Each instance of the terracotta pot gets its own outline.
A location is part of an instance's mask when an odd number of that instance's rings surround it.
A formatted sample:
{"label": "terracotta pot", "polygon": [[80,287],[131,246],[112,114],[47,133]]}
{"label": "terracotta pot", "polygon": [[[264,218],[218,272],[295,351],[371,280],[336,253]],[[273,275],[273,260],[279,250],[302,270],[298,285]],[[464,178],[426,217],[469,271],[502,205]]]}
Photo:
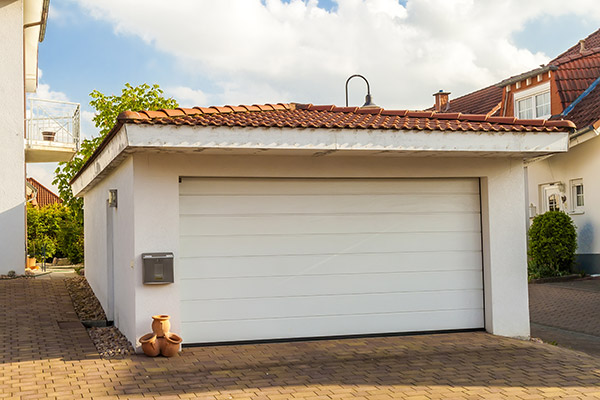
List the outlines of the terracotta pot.
{"label": "terracotta pot", "polygon": [[148,356],[154,357],[161,353],[160,344],[157,340],[157,336],[153,333],[148,333],[140,338],[139,341],[141,343],[144,354]]}
{"label": "terracotta pot", "polygon": [[155,315],[153,317],[152,328],[153,332],[158,336],[156,337],[162,337],[169,333],[170,327],[169,315]]}
{"label": "terracotta pot", "polygon": [[42,131],[43,140],[48,141],[54,141],[56,133],[51,131],[44,131],[43,133]]}
{"label": "terracotta pot", "polygon": [[180,345],[182,342],[182,338],[176,334],[172,333],[168,333],[163,339],[164,340],[161,347],[161,354],[166,357],[172,357],[179,353]]}

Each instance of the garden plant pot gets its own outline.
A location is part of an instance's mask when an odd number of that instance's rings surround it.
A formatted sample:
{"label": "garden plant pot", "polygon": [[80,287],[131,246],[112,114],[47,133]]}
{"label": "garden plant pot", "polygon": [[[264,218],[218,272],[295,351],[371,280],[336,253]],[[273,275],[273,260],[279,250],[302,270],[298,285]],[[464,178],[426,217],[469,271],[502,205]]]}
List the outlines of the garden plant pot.
{"label": "garden plant pot", "polygon": [[35,269],[36,267],[36,261],[35,257],[28,257],[27,260],[27,267],[31,269]]}
{"label": "garden plant pot", "polygon": [[152,325],[152,329],[154,333],[158,337],[162,337],[169,333],[170,327],[169,315],[156,315],[152,316],[153,320]]}
{"label": "garden plant pot", "polygon": [[174,333],[168,333],[163,339],[164,340],[161,346],[161,354],[166,357],[172,357],[179,353],[180,345],[182,342],[182,338]]}
{"label": "garden plant pot", "polygon": [[42,134],[43,140],[48,141],[54,141],[56,133],[51,131],[43,131]]}
{"label": "garden plant pot", "polygon": [[139,341],[141,343],[144,354],[151,357],[155,357],[160,354],[161,351],[159,341],[158,343],[157,336],[153,333],[148,333],[140,338]]}

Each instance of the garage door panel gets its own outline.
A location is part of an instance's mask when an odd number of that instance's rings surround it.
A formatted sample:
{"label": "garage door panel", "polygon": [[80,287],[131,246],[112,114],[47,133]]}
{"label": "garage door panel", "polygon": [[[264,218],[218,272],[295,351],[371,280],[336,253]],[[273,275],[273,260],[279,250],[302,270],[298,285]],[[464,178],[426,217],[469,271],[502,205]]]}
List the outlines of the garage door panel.
{"label": "garage door panel", "polygon": [[[281,179],[217,178],[184,178],[180,184],[180,193],[181,197],[199,195],[203,196],[212,195],[293,195],[356,194],[377,195],[381,194],[408,193],[442,193],[479,194],[479,182],[475,179],[370,179]],[[314,182],[324,182],[325,185],[317,186]]]}
{"label": "garage door panel", "polygon": [[233,235],[225,237],[195,237],[185,236],[180,238],[182,248],[181,257],[207,256],[248,256],[294,254],[322,254],[395,252],[414,251],[467,251],[480,250],[481,243],[480,234],[475,232],[438,232],[432,233],[335,234],[307,235]]}
{"label": "garage door panel", "polygon": [[390,213],[380,214],[350,215],[283,215],[223,216],[190,215],[181,221],[180,232],[181,236],[215,235],[284,234],[289,233],[290,226],[294,226],[294,232],[299,234],[320,233],[335,233],[408,232],[450,232],[463,230],[475,232],[480,232],[480,216],[478,212],[473,213],[397,214]]}
{"label": "garage door panel", "polygon": [[385,313],[424,312],[460,309],[474,309],[481,308],[483,301],[479,290],[464,290],[459,293],[448,291],[401,293],[339,295],[334,298],[319,296],[308,297],[304,296],[298,297],[289,296],[282,298],[254,298],[246,299],[242,302],[235,299],[192,301],[183,301],[182,306],[182,316],[183,320],[197,322],[256,319],[291,318],[321,316],[357,315],[371,313],[381,314]]}
{"label": "garage door panel", "polygon": [[179,259],[178,275],[182,281],[189,279],[206,278],[263,277],[274,275],[282,276],[348,274],[365,273],[366,264],[370,273],[432,271],[474,270],[481,271],[482,265],[481,253],[477,251],[466,251],[462,252],[436,252],[368,254],[304,255],[280,256],[234,257],[213,257],[183,258]]}
{"label": "garage door panel", "polygon": [[304,318],[270,319],[231,321],[203,322],[182,322],[182,328],[188,338],[193,338],[197,342],[202,343],[265,339],[265,332],[269,332],[269,339],[310,337],[363,334],[401,332],[432,331],[443,329],[469,329],[480,328],[483,317],[483,310],[467,310],[453,310],[429,312],[415,312],[392,314],[374,314],[330,317],[332,316]]}
{"label": "garage door panel", "polygon": [[176,272],[179,282],[184,336],[188,342],[201,342],[393,332],[478,328],[483,327],[483,290],[479,183],[476,179],[251,179],[210,178],[206,179],[183,179],[180,188],[180,247]]}
{"label": "garage door panel", "polygon": [[187,215],[240,215],[283,214],[311,214],[378,213],[403,212],[453,212],[457,213],[478,211],[480,202],[478,194],[410,194],[380,195],[376,196],[370,195],[298,195],[290,196],[286,195],[224,196],[186,196],[180,198],[180,213]]}
{"label": "garage door panel", "polygon": [[323,275],[276,277],[200,279],[189,279],[181,282],[182,300],[201,299],[252,298],[296,296],[331,295],[354,293],[375,293],[417,291],[481,289],[482,285],[481,271],[467,270],[468,271],[434,272],[418,272],[375,274],[368,273],[345,275]]}

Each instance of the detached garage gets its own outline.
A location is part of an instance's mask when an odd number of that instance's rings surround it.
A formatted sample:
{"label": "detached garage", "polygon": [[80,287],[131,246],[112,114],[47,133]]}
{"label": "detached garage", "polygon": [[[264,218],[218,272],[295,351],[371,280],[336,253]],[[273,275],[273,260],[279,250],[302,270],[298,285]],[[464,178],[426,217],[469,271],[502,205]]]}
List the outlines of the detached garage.
{"label": "detached garage", "polygon": [[[566,150],[571,123],[453,114],[290,104],[185,109],[124,113],[104,142],[72,182],[74,192],[85,198],[86,276],[109,316],[133,343],[148,330],[151,314],[171,314],[173,330],[180,332],[186,344],[486,328],[491,333],[510,336],[529,336],[526,275],[525,159]],[[150,286],[142,281],[142,253],[173,252],[174,283]]]}

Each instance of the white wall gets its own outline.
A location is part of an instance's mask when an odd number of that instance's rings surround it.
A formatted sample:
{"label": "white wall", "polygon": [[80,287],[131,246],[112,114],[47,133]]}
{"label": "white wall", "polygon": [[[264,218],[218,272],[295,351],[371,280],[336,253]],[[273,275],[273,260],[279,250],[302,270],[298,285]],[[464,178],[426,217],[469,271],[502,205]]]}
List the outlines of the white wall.
{"label": "white wall", "polygon": [[23,274],[25,266],[25,210],[24,206],[25,194],[24,133],[24,92],[23,69],[23,19],[22,0],[12,1],[0,0],[0,37],[2,42],[0,60],[0,139],[2,144],[0,148],[0,223],[0,274],[6,274],[10,269]]}
{"label": "white wall", "polygon": [[[106,312],[110,313],[109,264],[109,238],[112,238],[113,251],[114,291],[114,306],[113,319],[117,327],[129,338],[135,338],[135,293],[134,288],[135,272],[132,267],[134,243],[133,176],[133,160],[130,156],[115,170],[89,192],[84,198],[85,244],[85,271],[87,279]],[[114,208],[108,208],[107,203],[109,189],[117,189],[118,197],[118,206]],[[112,230],[106,223],[112,219]]]}
{"label": "white wall", "polygon": [[[109,187],[118,189],[119,204],[114,216],[115,226],[115,322],[132,343],[150,330],[151,316],[155,314],[171,314],[172,332],[181,332],[180,307],[177,278],[179,223],[179,176],[335,177],[480,177],[482,184],[482,203],[486,329],[497,335],[524,337],[529,336],[528,298],[527,294],[525,194],[524,171],[521,161],[504,158],[399,158],[336,156],[314,157],[292,156],[210,156],[199,154],[161,154],[135,153],[85,195],[86,221],[86,274],[103,305],[107,304],[106,254],[106,200]],[[170,252],[175,254],[175,283],[167,285],[143,285],[141,255],[145,252]]]}
{"label": "white wall", "polygon": [[526,260],[524,171],[521,161],[501,158],[391,158],[336,156],[323,157],[275,156],[217,156],[170,154],[146,154],[136,153],[134,157],[135,214],[135,239],[136,338],[147,332],[152,314],[165,313],[172,315],[172,331],[180,331],[178,284],[159,286],[144,286],[141,282],[141,252],[170,251],[175,252],[175,279],[177,279],[179,221],[178,176],[350,177],[483,177],[484,191],[482,212],[484,220],[489,220],[489,225],[484,224],[486,330],[499,335],[528,337],[529,333]]}
{"label": "white wall", "polygon": [[567,212],[571,209],[573,201],[569,186],[569,180],[583,178],[585,207],[583,214],[570,214],[577,227],[578,233],[578,246],[577,253],[586,254],[600,254],[600,208],[596,205],[600,204],[600,186],[598,179],[600,172],[600,139],[595,138],[571,148],[568,153],[557,154],[547,159],[528,165],[529,197],[529,202],[535,205],[538,213],[543,213],[543,205],[540,198],[540,185],[555,182],[563,182],[565,186],[565,194],[567,198]]}

